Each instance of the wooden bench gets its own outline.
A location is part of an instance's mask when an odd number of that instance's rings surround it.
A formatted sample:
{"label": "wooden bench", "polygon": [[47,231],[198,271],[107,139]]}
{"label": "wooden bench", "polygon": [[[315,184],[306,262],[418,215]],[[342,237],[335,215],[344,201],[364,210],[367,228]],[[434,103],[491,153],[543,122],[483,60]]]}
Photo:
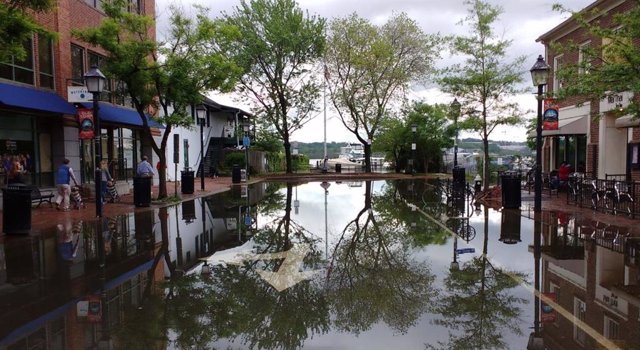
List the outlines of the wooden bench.
{"label": "wooden bench", "polygon": [[32,205],[36,203],[37,202],[36,208],[37,207],[38,207],[44,202],[48,202],[51,207],[53,207],[52,199],[56,196],[52,192],[48,191],[45,193],[41,192],[40,189],[36,186],[30,185],[31,191],[31,197]]}

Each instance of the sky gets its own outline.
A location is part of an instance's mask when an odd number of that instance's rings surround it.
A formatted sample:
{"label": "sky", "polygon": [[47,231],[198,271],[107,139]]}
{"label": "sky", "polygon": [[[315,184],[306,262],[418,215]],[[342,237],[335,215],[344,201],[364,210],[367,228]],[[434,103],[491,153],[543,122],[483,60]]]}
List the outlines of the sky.
{"label": "sky", "polygon": [[[383,24],[393,12],[406,12],[408,16],[417,21],[425,33],[439,33],[443,35],[463,35],[468,32],[468,28],[458,24],[467,14],[467,7],[463,1],[407,0],[298,0],[299,6],[313,15],[318,15],[329,19],[347,16],[354,12],[376,24]],[[502,7],[503,13],[494,24],[494,32],[513,42],[507,54],[512,58],[522,55],[527,56],[523,69],[524,79],[524,87],[531,85],[529,70],[540,54],[544,54],[544,46],[536,42],[536,38],[564,21],[569,15],[552,10],[553,3],[559,3],[571,10],[580,10],[595,0],[526,1],[522,0],[488,0],[490,4]],[[292,141],[309,142],[322,142],[324,138],[324,114],[321,112],[311,121],[291,136]],[[335,113],[327,110],[327,142],[357,142],[355,136],[346,130]],[[453,100],[434,85],[429,87],[412,88],[407,97],[412,100],[422,100],[428,103],[449,103]],[[190,4],[200,4],[209,7],[211,16],[216,16],[223,12],[232,13],[234,8],[240,4],[240,0],[218,0],[214,1],[196,0],[184,0],[179,2],[180,6],[188,10]],[[526,141],[526,132],[524,127],[497,127],[490,137],[491,140]],[[174,0],[156,0],[156,14],[158,18],[158,35],[161,36],[167,24],[168,6],[177,2]],[[513,97],[524,111],[530,111],[527,116],[535,117],[536,101],[531,86],[530,93],[519,95]],[[250,106],[244,105],[231,95],[223,95],[215,92],[208,95],[217,102],[250,110]],[[439,67],[445,67],[459,58],[444,56],[435,64]],[[460,137],[478,137],[474,134],[461,133]]]}

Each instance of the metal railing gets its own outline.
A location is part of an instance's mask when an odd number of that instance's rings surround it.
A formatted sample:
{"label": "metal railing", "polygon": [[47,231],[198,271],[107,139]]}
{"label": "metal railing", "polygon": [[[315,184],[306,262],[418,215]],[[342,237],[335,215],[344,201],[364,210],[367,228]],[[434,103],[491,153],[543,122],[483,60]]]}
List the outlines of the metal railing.
{"label": "metal railing", "polygon": [[570,176],[567,186],[567,203],[583,207],[588,207],[594,210],[608,213],[616,215],[626,215],[633,218],[640,217],[640,206],[638,206],[636,200],[640,195],[640,183],[632,181],[616,180],[612,176],[608,179],[587,179],[583,177],[574,176]]}

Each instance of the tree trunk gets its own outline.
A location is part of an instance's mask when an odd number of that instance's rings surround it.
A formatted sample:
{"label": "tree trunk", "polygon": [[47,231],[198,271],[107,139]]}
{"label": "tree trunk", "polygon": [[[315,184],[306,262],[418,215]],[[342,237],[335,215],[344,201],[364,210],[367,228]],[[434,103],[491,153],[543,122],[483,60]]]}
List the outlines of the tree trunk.
{"label": "tree trunk", "polygon": [[[158,155],[160,164],[158,169],[159,181],[159,188],[158,199],[162,199],[167,197],[167,193],[166,178],[167,180],[166,171],[167,173],[166,156],[164,149]],[[176,180],[178,179],[173,179]]]}
{"label": "tree trunk", "polygon": [[286,169],[286,173],[288,174],[293,173],[292,161],[291,146],[290,142],[289,141],[287,137],[284,142],[285,153]]}
{"label": "tree trunk", "polygon": [[483,140],[483,147],[484,151],[483,158],[483,186],[484,190],[489,188],[490,180],[489,165],[490,161],[489,156],[489,142],[487,137],[486,136]]}
{"label": "tree trunk", "polygon": [[369,173],[372,171],[371,168],[371,146],[368,142],[364,142],[363,144],[365,153],[365,172]]}

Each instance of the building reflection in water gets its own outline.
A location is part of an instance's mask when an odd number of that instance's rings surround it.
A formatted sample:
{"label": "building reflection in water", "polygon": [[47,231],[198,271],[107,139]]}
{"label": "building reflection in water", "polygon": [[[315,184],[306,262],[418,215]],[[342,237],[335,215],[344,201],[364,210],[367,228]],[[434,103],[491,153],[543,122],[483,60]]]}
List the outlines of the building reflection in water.
{"label": "building reflection in water", "polygon": [[541,239],[541,293],[555,297],[558,316],[547,319],[542,318],[542,335],[546,349],[557,349],[636,348],[640,342],[640,262],[638,258],[639,238],[630,238],[627,229],[606,224],[588,219],[578,219],[566,213],[544,212]]}

